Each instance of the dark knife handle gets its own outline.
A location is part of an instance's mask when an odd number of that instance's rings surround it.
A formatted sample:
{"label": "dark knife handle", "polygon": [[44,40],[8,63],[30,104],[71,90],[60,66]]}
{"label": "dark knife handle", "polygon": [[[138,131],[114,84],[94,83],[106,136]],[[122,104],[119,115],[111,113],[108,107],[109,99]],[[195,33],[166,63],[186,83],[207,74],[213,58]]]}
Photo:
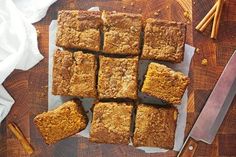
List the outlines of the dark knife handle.
{"label": "dark knife handle", "polygon": [[188,137],[185,142],[183,146],[177,156],[178,157],[193,157],[195,152],[197,149],[198,145],[198,141],[197,141],[190,137]]}

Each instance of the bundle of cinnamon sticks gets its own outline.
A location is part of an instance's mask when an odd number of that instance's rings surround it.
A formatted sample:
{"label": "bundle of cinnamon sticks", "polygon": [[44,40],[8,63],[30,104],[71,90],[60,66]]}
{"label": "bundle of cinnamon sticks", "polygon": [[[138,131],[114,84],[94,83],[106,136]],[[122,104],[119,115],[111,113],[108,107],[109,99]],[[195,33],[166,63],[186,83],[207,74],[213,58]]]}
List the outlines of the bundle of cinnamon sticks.
{"label": "bundle of cinnamon sticks", "polygon": [[217,2],[215,4],[207,14],[202,20],[196,27],[196,31],[197,30],[201,32],[203,32],[213,19],[212,31],[211,34],[211,38],[216,39],[217,37],[218,32],[219,28],[220,19],[222,12],[224,1],[225,0],[217,0]]}

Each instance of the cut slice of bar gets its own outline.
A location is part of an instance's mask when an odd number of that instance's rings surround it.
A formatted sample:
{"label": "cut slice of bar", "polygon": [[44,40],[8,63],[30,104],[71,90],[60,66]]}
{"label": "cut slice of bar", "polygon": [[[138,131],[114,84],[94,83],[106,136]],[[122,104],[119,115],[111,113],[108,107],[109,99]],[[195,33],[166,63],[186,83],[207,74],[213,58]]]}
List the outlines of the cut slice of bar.
{"label": "cut slice of bar", "polygon": [[134,55],[138,55],[140,50],[140,40],[142,24],[142,16],[139,14],[124,13],[120,13],[104,11],[102,15],[103,22],[104,26],[104,44],[103,49],[104,53],[113,54]]}
{"label": "cut slice of bar", "polygon": [[56,50],[55,54],[54,52],[53,70],[53,78],[52,89],[52,93],[55,95],[69,95],[70,82],[71,76],[71,68],[73,64],[73,53],[66,51]]}
{"label": "cut slice of bar", "polygon": [[178,112],[176,108],[174,107],[159,107],[155,105],[139,104],[137,108],[137,110],[135,122],[135,129],[134,133],[133,142],[134,146],[159,147],[169,149],[173,149],[174,146],[175,136],[176,125]]}
{"label": "cut slice of bar", "polygon": [[142,89],[141,91],[149,95],[156,97],[165,101],[172,104],[180,104],[183,95],[190,81],[190,79],[182,73],[180,72],[176,72],[169,68],[167,66],[152,62],[152,63],[149,64],[148,68],[143,85]]}
{"label": "cut slice of bar", "polygon": [[160,60],[165,61],[175,62],[177,63],[183,61],[184,55],[185,33],[186,35],[186,25],[182,23],[178,22],[168,21],[162,20],[158,20],[151,18],[150,18],[146,20],[146,24],[144,34],[145,32],[144,39],[144,44],[142,53],[141,58],[144,59]]}
{"label": "cut slice of bar", "polygon": [[133,58],[112,58],[101,56],[100,57],[100,65],[98,79],[98,94],[100,99],[118,98],[122,98],[137,99],[137,87],[138,59],[137,57]]}
{"label": "cut slice of bar", "polygon": [[52,93],[55,95],[73,96],[77,96],[85,98],[89,97],[96,98],[97,96],[96,83],[96,79],[97,61],[95,56],[91,54],[86,54],[81,51],[73,52],[57,50],[54,55],[53,76]]}
{"label": "cut slice of bar", "polygon": [[109,102],[103,103],[102,102],[95,104],[95,105],[93,109],[93,117],[90,132],[90,141],[94,142],[103,143],[129,144],[130,134],[131,118],[132,110],[133,106],[132,105],[128,103],[123,103]]}
{"label": "cut slice of bar", "polygon": [[72,100],[74,101],[69,101],[63,104],[57,108],[51,111],[41,113],[34,118],[34,123],[38,129],[47,144],[52,144],[60,140],[70,136],[77,133],[82,130],[85,129],[88,122],[88,119],[81,104],[80,104],[79,100]]}
{"label": "cut slice of bar", "polygon": [[96,82],[96,75],[97,65],[97,61],[95,56],[91,54],[84,54],[83,52],[79,51],[78,51],[74,53],[74,62],[71,69],[72,76],[70,80],[70,88],[69,95],[75,96],[86,97],[90,97],[95,98],[97,97]]}
{"label": "cut slice of bar", "polygon": [[95,51],[99,51],[100,49],[100,30],[102,26],[101,13],[96,11],[89,11],[69,10],[62,10],[58,12],[58,28],[56,37],[56,44],[57,46],[66,48],[71,49],[82,49]]}

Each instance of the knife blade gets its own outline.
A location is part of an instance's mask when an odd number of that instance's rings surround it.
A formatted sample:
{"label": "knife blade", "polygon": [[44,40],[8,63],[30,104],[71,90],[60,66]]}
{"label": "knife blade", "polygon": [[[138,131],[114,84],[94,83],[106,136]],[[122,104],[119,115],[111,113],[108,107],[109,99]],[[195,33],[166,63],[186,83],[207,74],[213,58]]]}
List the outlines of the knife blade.
{"label": "knife blade", "polygon": [[201,141],[210,144],[212,143],[223,120],[229,108],[229,107],[233,100],[236,93],[236,51],[235,51],[228,62],[208,99],[197,120],[191,130],[183,146],[177,156],[185,157],[185,156],[189,157],[193,156],[197,148],[198,141]]}

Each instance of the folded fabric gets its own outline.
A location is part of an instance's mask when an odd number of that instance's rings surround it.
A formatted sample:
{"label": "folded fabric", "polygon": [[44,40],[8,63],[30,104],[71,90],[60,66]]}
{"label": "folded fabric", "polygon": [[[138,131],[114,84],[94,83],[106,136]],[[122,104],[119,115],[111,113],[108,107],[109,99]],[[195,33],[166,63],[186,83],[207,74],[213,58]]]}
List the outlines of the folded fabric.
{"label": "folded fabric", "polygon": [[0,123],[8,113],[14,101],[1,84],[9,75],[14,69],[27,70],[31,68],[44,58],[40,53],[38,49],[37,35],[35,27],[31,23],[39,20],[44,17],[48,8],[55,0],[43,0],[36,2],[36,0],[15,0],[16,6],[12,0],[0,0],[0,37],[1,35],[0,44]]}

